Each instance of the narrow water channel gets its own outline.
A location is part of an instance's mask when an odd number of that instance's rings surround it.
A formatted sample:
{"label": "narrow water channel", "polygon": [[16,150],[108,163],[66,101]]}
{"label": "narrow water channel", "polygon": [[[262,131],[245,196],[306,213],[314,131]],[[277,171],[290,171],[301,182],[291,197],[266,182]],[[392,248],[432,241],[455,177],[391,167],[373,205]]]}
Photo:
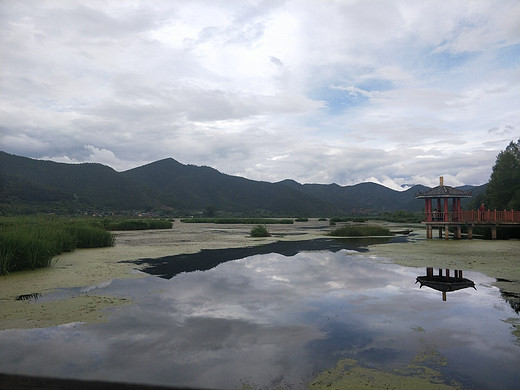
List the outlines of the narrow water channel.
{"label": "narrow water channel", "polygon": [[85,289],[66,289],[39,297],[31,305],[83,294],[131,298],[134,304],[110,309],[108,322],[90,325],[75,323],[50,328],[0,331],[0,372],[73,378],[96,379],[178,386],[230,389],[285,389],[325,388],[346,378],[370,374],[376,380],[397,380],[404,389],[407,383],[433,384],[439,388],[492,389],[516,389],[520,379],[520,345],[512,333],[511,321],[518,321],[519,316],[491,284],[494,280],[482,274],[463,271],[463,277],[476,286],[446,292],[444,299],[441,291],[416,282],[418,277],[432,274],[427,269],[403,267],[349,249],[304,251],[288,254],[264,253],[224,262],[204,271],[178,272],[169,278],[153,276],[127,280],[115,280]]}

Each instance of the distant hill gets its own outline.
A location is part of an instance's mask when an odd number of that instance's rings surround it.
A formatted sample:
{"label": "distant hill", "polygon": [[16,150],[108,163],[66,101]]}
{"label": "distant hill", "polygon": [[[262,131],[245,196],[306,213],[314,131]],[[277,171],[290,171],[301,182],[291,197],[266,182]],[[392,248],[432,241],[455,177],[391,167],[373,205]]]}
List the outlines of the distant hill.
{"label": "distant hill", "polygon": [[[251,180],[222,173],[213,168],[204,166],[185,165],[171,158],[158,161],[123,172],[118,172],[107,166],[92,163],[80,164],[66,164],[32,159],[0,152],[0,212],[27,213],[39,211],[72,213],[83,212],[137,212],[150,211],[181,215],[201,213],[210,206],[218,212],[234,215],[295,216],[337,216],[375,213],[398,210],[417,211],[422,209],[424,203],[415,199],[415,195],[428,187],[416,186],[401,192],[373,183],[363,183],[351,186],[312,184],[301,184],[289,179],[275,183]],[[473,187],[464,186],[464,190],[485,191],[485,186]]]}

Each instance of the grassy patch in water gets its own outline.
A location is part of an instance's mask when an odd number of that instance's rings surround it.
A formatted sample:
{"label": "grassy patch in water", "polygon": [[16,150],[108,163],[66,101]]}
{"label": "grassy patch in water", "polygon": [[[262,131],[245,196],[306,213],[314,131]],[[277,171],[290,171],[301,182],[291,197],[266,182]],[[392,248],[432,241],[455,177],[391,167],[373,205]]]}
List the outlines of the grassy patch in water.
{"label": "grassy patch in water", "polygon": [[0,276],[12,272],[49,266],[53,257],[64,252],[69,252],[77,248],[88,248],[113,246],[115,237],[98,224],[91,223],[87,220],[69,220],[52,217],[47,218],[43,217],[10,218],[0,220]]}
{"label": "grassy patch in water", "polygon": [[393,235],[390,230],[384,227],[376,225],[345,225],[330,232],[329,235],[333,236],[342,237],[349,237],[372,236],[389,236]]}
{"label": "grassy patch in water", "polygon": [[204,223],[227,224],[289,224],[293,224],[295,220],[291,219],[282,219],[260,218],[186,218],[179,221],[186,223]]}
{"label": "grassy patch in water", "polygon": [[170,220],[154,219],[123,219],[125,220],[115,221],[105,220],[104,224],[107,230],[116,231],[144,230],[153,229],[172,229],[172,223]]}
{"label": "grassy patch in water", "polygon": [[252,238],[253,237],[269,237],[270,235],[266,225],[257,225],[252,229],[250,234]]}

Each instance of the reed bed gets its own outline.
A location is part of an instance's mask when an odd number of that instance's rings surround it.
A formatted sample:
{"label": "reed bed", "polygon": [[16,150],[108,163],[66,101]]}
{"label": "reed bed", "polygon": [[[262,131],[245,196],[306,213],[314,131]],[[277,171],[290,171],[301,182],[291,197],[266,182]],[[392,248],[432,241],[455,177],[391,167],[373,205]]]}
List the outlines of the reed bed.
{"label": "reed bed", "polygon": [[185,219],[181,219],[181,222],[186,223],[204,223],[227,224],[293,224],[295,220],[291,219],[282,219],[260,218],[187,218]]}
{"label": "reed bed", "polygon": [[88,248],[114,246],[114,236],[100,226],[83,220],[71,221],[64,219],[36,217],[32,218],[13,218],[0,221],[0,276],[12,272],[50,266],[53,257],[64,252],[70,252],[77,248]]}
{"label": "reed bed", "polygon": [[384,227],[376,225],[345,225],[330,232],[329,236],[348,237],[373,236],[392,236],[393,234],[390,230]]}
{"label": "reed bed", "polygon": [[129,219],[131,220],[111,221],[105,221],[105,226],[107,230],[116,231],[141,230],[156,229],[172,229],[172,223],[170,220],[154,219]]}

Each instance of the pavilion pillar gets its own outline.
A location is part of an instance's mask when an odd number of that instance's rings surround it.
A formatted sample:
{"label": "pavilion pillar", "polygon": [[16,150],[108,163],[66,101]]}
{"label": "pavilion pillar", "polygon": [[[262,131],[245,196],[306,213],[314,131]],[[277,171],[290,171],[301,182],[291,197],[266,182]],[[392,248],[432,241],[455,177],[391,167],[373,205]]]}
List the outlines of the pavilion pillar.
{"label": "pavilion pillar", "polygon": [[461,206],[461,202],[460,198],[453,198],[453,220],[456,221],[461,221],[462,219]]}
{"label": "pavilion pillar", "polygon": [[458,225],[454,228],[456,229],[455,232],[455,238],[457,239],[461,239],[461,227],[462,226]]}
{"label": "pavilion pillar", "polygon": [[444,214],[444,221],[447,222],[449,221],[448,208],[448,198],[444,198],[444,210],[443,208]]}
{"label": "pavilion pillar", "polygon": [[449,238],[449,225],[446,224],[444,228],[445,234],[445,239],[448,240]]}
{"label": "pavilion pillar", "polygon": [[431,199],[429,198],[425,198],[425,219],[427,222],[431,222],[432,218],[431,217]]}

